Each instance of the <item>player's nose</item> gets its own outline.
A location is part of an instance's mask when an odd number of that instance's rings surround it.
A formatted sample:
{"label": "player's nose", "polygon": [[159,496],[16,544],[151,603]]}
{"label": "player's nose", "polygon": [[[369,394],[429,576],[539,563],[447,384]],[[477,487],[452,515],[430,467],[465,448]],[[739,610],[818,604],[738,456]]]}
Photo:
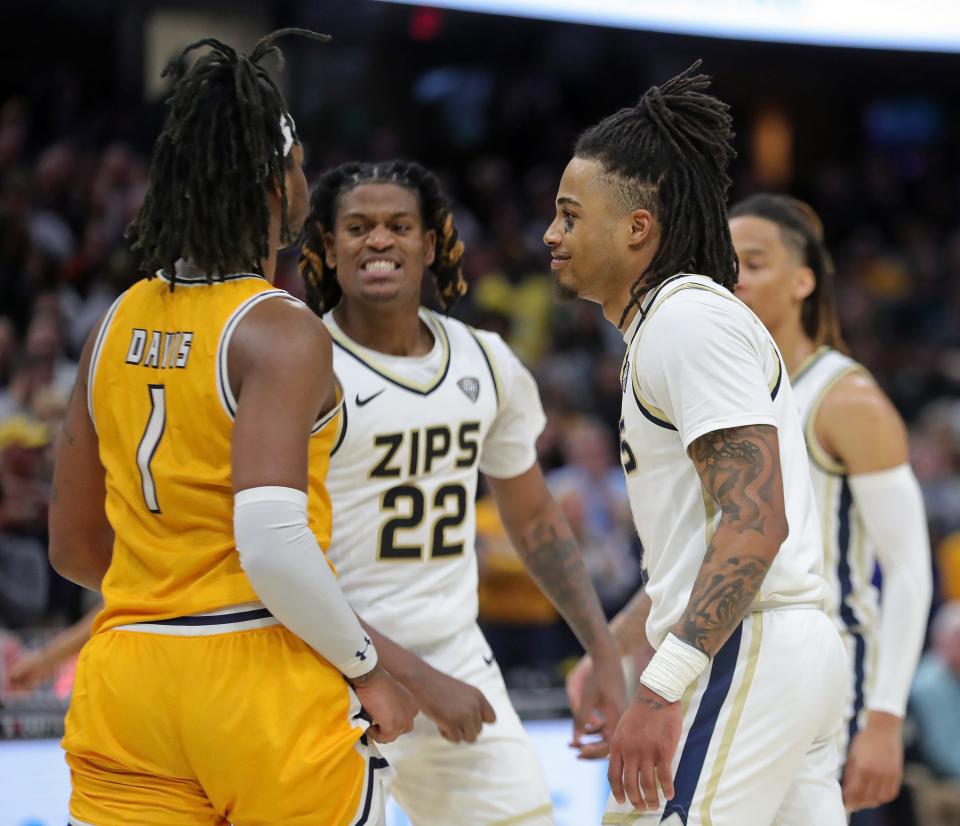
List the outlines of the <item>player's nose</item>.
{"label": "player's nose", "polygon": [[543,243],[549,247],[554,247],[559,245],[561,238],[558,227],[558,218],[555,218],[549,225],[543,235]]}
{"label": "player's nose", "polygon": [[377,250],[382,250],[390,247],[393,243],[393,236],[383,224],[377,224],[366,236],[366,245]]}

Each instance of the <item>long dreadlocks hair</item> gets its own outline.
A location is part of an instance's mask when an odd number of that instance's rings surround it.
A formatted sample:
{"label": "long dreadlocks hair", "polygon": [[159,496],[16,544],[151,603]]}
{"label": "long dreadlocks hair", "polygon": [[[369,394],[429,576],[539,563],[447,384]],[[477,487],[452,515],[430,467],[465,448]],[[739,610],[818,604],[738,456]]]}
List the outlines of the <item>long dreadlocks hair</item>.
{"label": "long dreadlocks hair", "polygon": [[807,203],[785,195],[769,194],[756,194],[739,202],[730,209],[730,217],[757,217],[770,221],[778,227],[782,241],[814,274],[815,284],[813,291],[804,301],[801,310],[801,319],[804,331],[818,347],[824,345],[847,352],[841,333],[835,302],[833,261],[825,245],[822,222],[816,212]]}
{"label": "long dreadlocks hair", "polygon": [[[135,250],[142,252],[142,267],[151,278],[158,268],[173,273],[177,259],[191,260],[212,281],[233,272],[261,272],[261,260],[267,256],[269,221],[268,192],[276,186],[281,196],[281,239],[289,241],[284,165],[290,161],[284,157],[285,138],[282,119],[296,141],[293,123],[280,90],[259,62],[268,54],[275,54],[282,68],[282,54],[274,42],[283,35],[296,34],[319,40],[330,40],[329,36],[301,29],[281,29],[262,38],[248,56],[211,37],[190,44],[164,69],[163,76],[173,76],[176,82],[168,102],[169,111],[151,163],[149,186],[143,206],[127,231]],[[185,56],[201,46],[211,48],[189,71],[184,72]]]}
{"label": "long dreadlocks hair", "polygon": [[435,256],[431,268],[443,310],[448,313],[459,297],[466,293],[467,285],[463,277],[461,263],[464,247],[456,228],[449,200],[443,191],[437,176],[416,162],[403,160],[395,160],[383,163],[349,162],[329,170],[323,174],[312,196],[310,214],[307,220],[299,265],[306,287],[305,296],[307,304],[318,314],[322,314],[336,306],[342,295],[335,268],[328,267],[324,251],[324,236],[333,233],[340,201],[343,194],[361,185],[384,183],[396,184],[415,194],[418,199],[424,231],[434,230],[436,234]]}
{"label": "long dreadlocks hair", "polygon": [[733,137],[729,106],[707,92],[711,84],[709,76],[694,74],[701,64],[699,60],[678,76],[647,90],[636,105],[622,109],[583,132],[575,143],[574,156],[598,162],[616,181],[618,194],[628,209],[647,208],[658,221],[662,232],[660,244],[650,264],[631,286],[630,299],[619,322],[621,327],[632,306],[638,305],[644,294],[670,277],[680,272],[701,273],[730,289],[736,285],[738,266],[729,231],[725,206],[726,194],[731,182],[726,170],[735,153],[730,143]]}

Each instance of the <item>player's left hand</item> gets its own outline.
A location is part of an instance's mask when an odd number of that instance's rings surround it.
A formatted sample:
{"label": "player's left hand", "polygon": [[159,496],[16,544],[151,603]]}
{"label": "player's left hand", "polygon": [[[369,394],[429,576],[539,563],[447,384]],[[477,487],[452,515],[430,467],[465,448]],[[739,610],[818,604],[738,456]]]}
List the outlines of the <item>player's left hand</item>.
{"label": "player's left hand", "polygon": [[658,810],[661,804],[658,789],[662,790],[665,799],[670,800],[674,795],[672,761],[679,742],[682,720],[680,702],[671,703],[641,684],[619,723],[611,741],[608,777],[614,798],[622,805],[627,798],[637,811]]}
{"label": "player's left hand", "polygon": [[866,726],[854,736],[850,746],[842,784],[844,805],[850,811],[873,808],[894,800],[899,792],[902,779],[903,763],[902,720],[897,716],[881,712],[869,712]]}
{"label": "player's left hand", "polygon": [[[571,673],[567,688],[574,717],[574,736],[571,744],[578,752],[579,759],[596,759],[604,757],[608,754],[611,741],[626,704],[626,692],[621,658],[615,648],[608,653],[601,652],[594,658],[584,658]],[[600,739],[587,742],[584,737],[598,734]]]}

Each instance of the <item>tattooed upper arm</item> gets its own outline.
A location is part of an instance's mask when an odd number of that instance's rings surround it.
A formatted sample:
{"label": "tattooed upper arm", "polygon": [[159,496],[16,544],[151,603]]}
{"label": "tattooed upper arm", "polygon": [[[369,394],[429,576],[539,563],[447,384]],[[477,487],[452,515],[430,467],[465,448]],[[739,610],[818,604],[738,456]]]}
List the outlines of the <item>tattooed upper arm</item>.
{"label": "tattooed upper arm", "polygon": [[705,491],[715,500],[722,510],[722,520],[737,531],[751,531],[772,538],[779,537],[778,547],[786,537],[787,527],[783,496],[783,487],[776,427],[768,425],[752,425],[712,431],[691,442],[689,454],[697,470]]}
{"label": "tattooed upper arm", "polygon": [[684,613],[673,630],[677,636],[711,656],[716,653],[748,611],[788,531],[785,513],[777,431],[773,426],[757,425],[713,431],[691,442],[689,454],[698,471],[703,488],[722,509],[721,519],[707,548]]}

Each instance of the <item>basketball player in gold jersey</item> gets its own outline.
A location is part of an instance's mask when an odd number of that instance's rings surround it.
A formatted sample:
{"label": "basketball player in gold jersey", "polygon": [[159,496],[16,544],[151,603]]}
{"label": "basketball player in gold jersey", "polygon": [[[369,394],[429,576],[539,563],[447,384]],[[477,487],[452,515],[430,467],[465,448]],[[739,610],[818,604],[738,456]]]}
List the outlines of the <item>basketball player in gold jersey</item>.
{"label": "basketball player in gold jersey", "polygon": [[389,741],[411,728],[417,704],[377,663],[377,652],[344,599],[322,550],[330,542],[331,508],[324,484],[330,450],[341,425],[339,392],[333,380],[330,336],[306,307],[272,286],[277,251],[300,231],[308,206],[301,148],[281,94],[259,63],[282,31],[263,39],[248,57],[211,38],[191,45],[211,48],[175,85],[168,116],[154,154],[149,191],[130,233],[150,275],[119,296],[84,347],[78,380],[57,449],[50,522],[51,560],[60,573],[103,594],[104,607],[81,654],[63,742],[73,781],[69,820],[73,826],[253,824],[376,824],[382,821],[381,759],[369,741]]}
{"label": "basketball player in gold jersey", "polygon": [[[875,807],[897,797],[903,766],[902,725],[909,689],[923,644],[931,595],[930,556],[922,495],[909,463],[906,429],[897,411],[866,370],[845,353],[833,301],[832,265],[822,237],[820,220],[808,205],[785,196],[756,194],[731,208],[730,230],[741,267],[736,293],[759,317],[777,341],[800,408],[823,535],[825,574],[835,589],[834,619],[849,652],[849,700],[842,734],[848,749],[843,780],[844,801],[848,811]],[[883,572],[883,601],[872,579],[877,562]]]}

